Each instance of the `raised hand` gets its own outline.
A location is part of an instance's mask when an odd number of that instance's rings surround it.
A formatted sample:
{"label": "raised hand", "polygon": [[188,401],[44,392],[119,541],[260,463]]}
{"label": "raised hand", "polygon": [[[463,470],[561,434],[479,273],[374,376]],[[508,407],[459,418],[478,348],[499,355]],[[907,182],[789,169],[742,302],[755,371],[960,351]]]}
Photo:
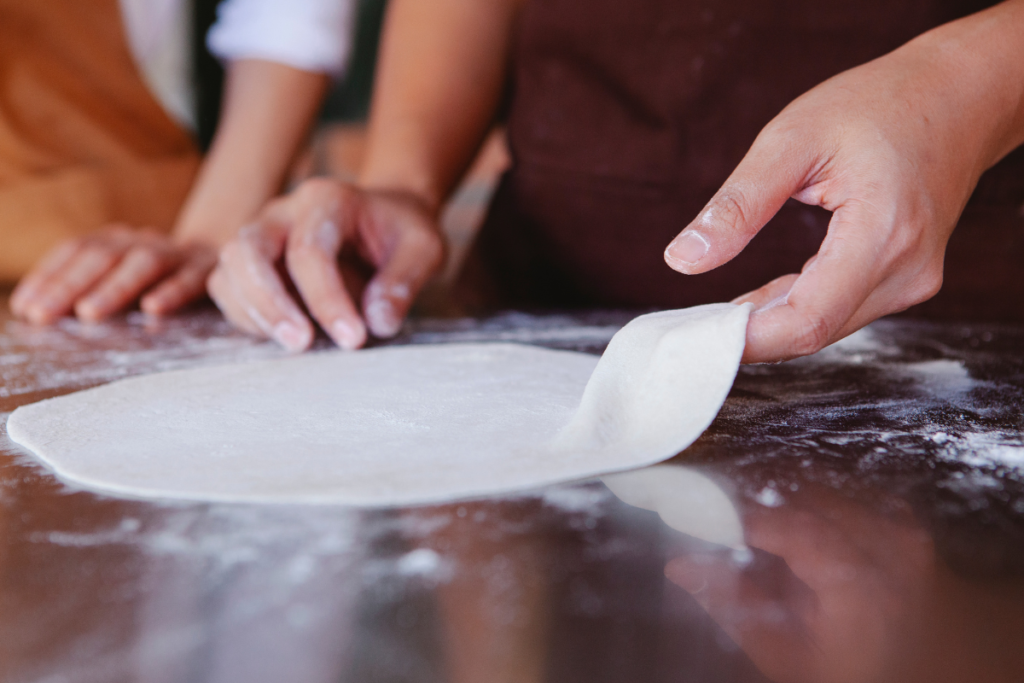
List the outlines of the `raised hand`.
{"label": "raised hand", "polygon": [[750,319],[745,362],[776,361],[812,353],[882,316],[905,309],[934,295],[941,286],[945,248],[950,235],[981,174],[1024,140],[1024,2],[1015,0],[931,31],[888,55],[830,79],[794,101],[763,129],[745,158],[699,216],[669,246],[664,257],[671,267],[687,275],[706,272],[734,258],[790,197],[834,212],[828,232],[817,255],[798,273],[787,275],[739,298],[759,306]]}

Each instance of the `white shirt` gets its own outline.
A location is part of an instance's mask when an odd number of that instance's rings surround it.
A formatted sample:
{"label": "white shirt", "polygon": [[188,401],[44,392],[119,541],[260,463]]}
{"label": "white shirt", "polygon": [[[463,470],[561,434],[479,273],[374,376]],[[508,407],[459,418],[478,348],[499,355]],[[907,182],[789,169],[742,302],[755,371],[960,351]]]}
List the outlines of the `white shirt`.
{"label": "white shirt", "polygon": [[[340,76],[346,67],[351,50],[355,0],[224,0],[219,7],[217,20],[207,36],[207,44],[213,54],[225,61],[248,58],[255,58],[273,61],[304,70],[322,72]],[[188,0],[119,0],[131,50],[148,86],[167,111],[183,125],[194,128],[194,94],[191,79],[191,52],[190,48],[191,4]]]}

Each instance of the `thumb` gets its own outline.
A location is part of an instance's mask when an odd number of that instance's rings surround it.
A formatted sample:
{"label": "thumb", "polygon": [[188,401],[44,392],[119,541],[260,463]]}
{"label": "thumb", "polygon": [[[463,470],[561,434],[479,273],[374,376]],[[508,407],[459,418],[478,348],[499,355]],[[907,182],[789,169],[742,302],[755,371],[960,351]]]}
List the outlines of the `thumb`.
{"label": "thumb", "polygon": [[758,137],[742,161],[694,221],[669,244],[664,255],[667,265],[684,274],[697,274],[709,271],[729,261],[741,252],[749,242],[777,212],[787,200],[802,189],[813,167],[813,157],[806,146],[793,144],[792,137],[773,133],[766,129]]}

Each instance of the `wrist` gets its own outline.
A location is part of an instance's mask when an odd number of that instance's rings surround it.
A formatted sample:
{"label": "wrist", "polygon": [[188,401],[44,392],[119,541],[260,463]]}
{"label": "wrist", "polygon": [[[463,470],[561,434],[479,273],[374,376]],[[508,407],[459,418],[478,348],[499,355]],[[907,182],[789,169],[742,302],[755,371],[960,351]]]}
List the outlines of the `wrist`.
{"label": "wrist", "polygon": [[438,220],[443,202],[443,193],[425,176],[416,176],[407,172],[398,172],[390,173],[382,170],[378,171],[372,168],[367,168],[359,177],[356,184],[363,190],[400,197],[414,204],[432,220]]}
{"label": "wrist", "polygon": [[187,209],[183,212],[173,230],[171,236],[174,243],[182,247],[196,246],[218,250],[228,242],[235,237],[242,225],[238,220],[218,220],[212,217],[190,216]]}
{"label": "wrist", "polygon": [[236,236],[241,227],[255,218],[269,199],[274,195],[273,189],[259,179],[228,175],[208,166],[204,169],[179,214],[172,233],[173,240],[180,245],[196,244],[208,246],[218,250]]}

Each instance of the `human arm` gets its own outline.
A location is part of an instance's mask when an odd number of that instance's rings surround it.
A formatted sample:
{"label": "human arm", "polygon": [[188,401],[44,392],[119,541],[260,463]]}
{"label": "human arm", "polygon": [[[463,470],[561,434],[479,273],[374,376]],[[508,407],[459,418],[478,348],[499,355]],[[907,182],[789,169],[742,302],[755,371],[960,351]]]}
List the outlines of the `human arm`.
{"label": "human arm", "polygon": [[19,283],[9,302],[13,313],[34,323],[46,324],[72,312],[86,320],[103,319],[142,296],[142,309],[155,315],[169,312],[203,295],[206,276],[216,263],[216,251],[280,189],[289,166],[315,114],[328,77],[263,60],[243,59],[231,63],[227,72],[223,111],[214,142],[176,223],[172,237],[116,225],[98,234],[61,244]]}
{"label": "human arm", "polygon": [[280,262],[313,319],[344,349],[363,346],[369,332],[384,338],[395,334],[418,292],[443,263],[443,244],[436,221],[441,205],[473,157],[493,121],[504,82],[513,24],[520,0],[393,0],[388,11],[370,120],[367,158],[357,186],[326,179],[309,180],[286,198],[272,202],[253,226],[223,248],[219,265],[209,280],[209,292],[228,318],[243,330],[273,338],[292,350],[307,349],[313,340],[314,324],[288,292],[287,283],[275,266]]}
{"label": "human arm", "polygon": [[704,210],[666,250],[666,262],[684,274],[701,274],[734,258],[790,197],[834,212],[827,235],[817,255],[797,274],[786,275],[736,300],[756,303],[748,330],[745,362],[775,361],[812,353],[882,316],[930,298],[941,287],[945,245],[981,174],[1024,141],[1024,1],[1012,0],[930,31],[887,55],[828,80],[794,101],[761,132],[748,154]]}

